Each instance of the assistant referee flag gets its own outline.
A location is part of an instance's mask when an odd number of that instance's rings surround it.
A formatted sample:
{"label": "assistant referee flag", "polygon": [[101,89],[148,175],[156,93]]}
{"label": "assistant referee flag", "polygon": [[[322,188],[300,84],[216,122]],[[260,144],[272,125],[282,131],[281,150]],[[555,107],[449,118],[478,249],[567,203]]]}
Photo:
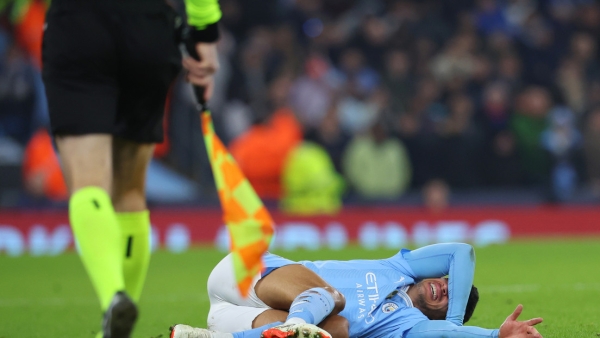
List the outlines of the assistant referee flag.
{"label": "assistant referee flag", "polygon": [[263,270],[262,255],[266,252],[270,244],[274,231],[274,222],[258,196],[225,146],[215,133],[210,112],[206,110],[201,114],[202,124],[202,130],[216,185],[223,212],[224,221],[229,231],[230,239],[230,250],[232,254],[236,280],[240,293],[246,298],[254,276]]}

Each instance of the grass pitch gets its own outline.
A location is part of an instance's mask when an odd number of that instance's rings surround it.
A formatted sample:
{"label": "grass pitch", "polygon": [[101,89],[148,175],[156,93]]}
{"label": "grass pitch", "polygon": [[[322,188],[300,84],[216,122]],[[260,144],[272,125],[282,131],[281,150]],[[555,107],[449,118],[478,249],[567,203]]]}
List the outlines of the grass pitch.
{"label": "grass pitch", "polygon": [[[596,338],[600,336],[600,238],[587,239],[541,240],[514,241],[507,245],[476,248],[477,261],[475,283],[480,291],[480,302],[469,324],[496,329],[519,302],[525,306],[521,319],[541,316],[545,320],[537,327],[545,338]],[[25,257],[13,258],[0,255],[0,338],[71,337],[94,337],[99,328],[101,316],[97,299],[78,257],[73,252],[56,257]],[[141,317],[136,327],[134,338],[168,337],[168,327],[176,322],[205,327],[208,302],[205,286],[210,269],[226,254],[207,247],[194,249],[183,254],[174,254],[163,251],[156,252],[153,256],[145,289],[140,304]],[[397,250],[367,251],[356,246],[338,251],[325,250],[313,251],[276,252],[292,259],[333,259],[380,258],[392,256]]]}

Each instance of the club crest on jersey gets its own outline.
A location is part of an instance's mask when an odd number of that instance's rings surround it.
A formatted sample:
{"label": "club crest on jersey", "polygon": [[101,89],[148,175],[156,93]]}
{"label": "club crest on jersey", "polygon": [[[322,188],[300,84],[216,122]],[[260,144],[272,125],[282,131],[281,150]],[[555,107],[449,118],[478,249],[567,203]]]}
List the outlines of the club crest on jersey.
{"label": "club crest on jersey", "polygon": [[394,311],[398,309],[399,307],[396,303],[390,302],[383,304],[382,309],[383,312],[385,313],[389,313]]}

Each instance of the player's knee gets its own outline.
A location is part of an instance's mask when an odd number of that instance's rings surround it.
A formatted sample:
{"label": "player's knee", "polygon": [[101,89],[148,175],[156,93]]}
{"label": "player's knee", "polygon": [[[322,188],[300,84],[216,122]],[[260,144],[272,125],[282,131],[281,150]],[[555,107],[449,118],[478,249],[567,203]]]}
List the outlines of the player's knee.
{"label": "player's knee", "polygon": [[234,290],[235,292],[237,284],[235,279],[232,254],[229,254],[221,260],[212,270],[207,280],[207,290],[210,297],[214,295],[220,298],[226,298],[226,291]]}
{"label": "player's knee", "polygon": [[332,313],[332,314],[336,314],[340,312],[344,309],[346,301],[344,295],[334,288],[330,286],[324,287],[324,289],[330,293],[334,301],[334,307]]}

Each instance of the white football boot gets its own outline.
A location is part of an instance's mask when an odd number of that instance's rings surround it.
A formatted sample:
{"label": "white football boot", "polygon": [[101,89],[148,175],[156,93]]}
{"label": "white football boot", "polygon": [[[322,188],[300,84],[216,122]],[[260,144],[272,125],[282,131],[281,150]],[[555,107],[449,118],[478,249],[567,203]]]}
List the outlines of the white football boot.
{"label": "white football boot", "polygon": [[170,338],[233,338],[233,335],[229,333],[225,333],[199,328],[195,328],[188,325],[178,324],[171,327],[170,330],[171,331]]}

